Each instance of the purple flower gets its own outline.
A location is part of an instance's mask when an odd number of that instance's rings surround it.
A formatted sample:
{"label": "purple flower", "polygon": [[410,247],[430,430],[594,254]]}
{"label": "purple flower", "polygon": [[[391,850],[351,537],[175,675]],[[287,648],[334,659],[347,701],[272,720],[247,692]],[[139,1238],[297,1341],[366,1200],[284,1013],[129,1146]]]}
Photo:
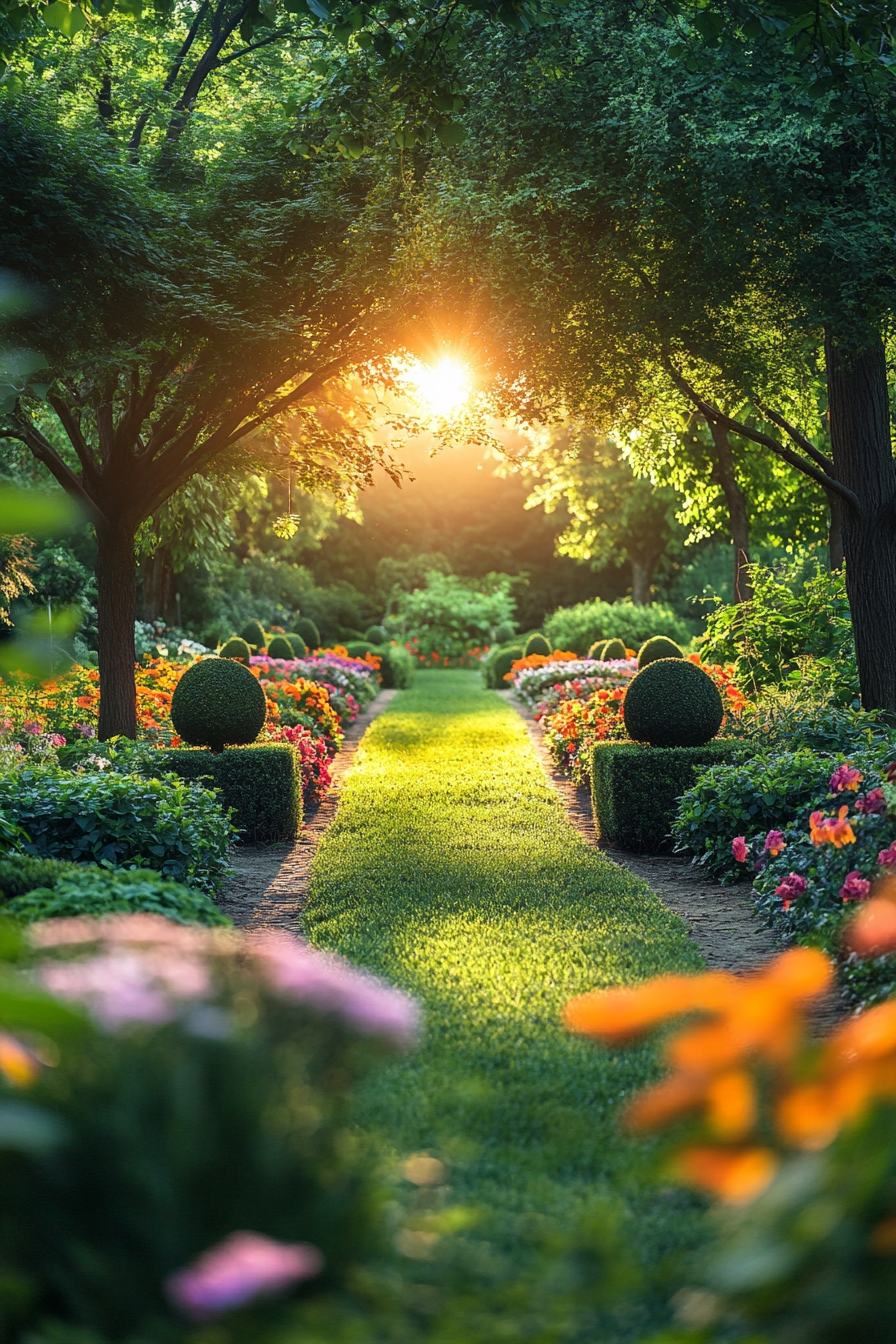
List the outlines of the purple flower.
{"label": "purple flower", "polygon": [[868,896],[871,886],[870,881],[863,878],[858,870],[854,870],[849,873],[840,889],[840,894],[844,903],[855,900],[863,900]]}
{"label": "purple flower", "polygon": [[829,785],[832,794],[844,791],[856,791],[863,778],[862,772],[852,767],[847,762],[837,768],[830,778]]}
{"label": "purple flower", "polygon": [[419,1008],[414,1000],[367,974],[360,972],[338,957],[317,951],[285,931],[270,930],[252,936],[251,945],[273,987],[286,997],[297,999],[318,1010],[335,1012],[364,1034],[385,1036],[405,1045],[415,1040],[419,1027]]}
{"label": "purple flower", "polygon": [[236,1232],[203,1254],[190,1266],[172,1275],[166,1280],[165,1287],[170,1300],[186,1315],[197,1321],[240,1307],[260,1296],[270,1295],[319,1273],[324,1263],[322,1253],[311,1244],[284,1244],[252,1232]]}
{"label": "purple flower", "polygon": [[770,830],[767,834],[764,845],[764,850],[772,855],[772,857],[776,857],[786,846],[785,840],[783,834],[780,830]]}
{"label": "purple flower", "polygon": [[877,861],[879,865],[888,867],[896,864],[896,842],[894,840],[888,848],[879,852]]}
{"label": "purple flower", "polygon": [[82,738],[89,739],[95,737],[96,731],[92,725],[84,723],[75,724],[76,731],[80,734]]}
{"label": "purple flower", "polygon": [[781,898],[784,911],[788,911],[793,901],[805,893],[807,886],[806,880],[800,874],[790,873],[785,877],[777,888],[775,894]]}
{"label": "purple flower", "polygon": [[49,738],[49,742],[52,747],[57,748],[62,747],[66,745],[66,739],[61,733],[52,733]]}
{"label": "purple flower", "polygon": [[746,862],[748,852],[745,837],[739,836],[733,839],[731,843],[731,851],[735,860],[740,863]]}
{"label": "purple flower", "polygon": [[882,788],[876,788],[871,790],[866,794],[857,798],[855,804],[856,811],[865,814],[881,814],[886,812],[886,802]]}

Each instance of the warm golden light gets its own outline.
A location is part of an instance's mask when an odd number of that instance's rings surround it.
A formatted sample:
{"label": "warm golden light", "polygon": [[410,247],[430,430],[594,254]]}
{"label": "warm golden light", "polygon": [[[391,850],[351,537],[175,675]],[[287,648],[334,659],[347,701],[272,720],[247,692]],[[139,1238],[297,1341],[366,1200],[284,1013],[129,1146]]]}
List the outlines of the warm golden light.
{"label": "warm golden light", "polygon": [[438,416],[446,416],[458,410],[468,399],[472,389],[468,370],[463,364],[453,358],[445,358],[433,366],[416,360],[408,369],[404,376],[404,380],[412,390],[421,407]]}

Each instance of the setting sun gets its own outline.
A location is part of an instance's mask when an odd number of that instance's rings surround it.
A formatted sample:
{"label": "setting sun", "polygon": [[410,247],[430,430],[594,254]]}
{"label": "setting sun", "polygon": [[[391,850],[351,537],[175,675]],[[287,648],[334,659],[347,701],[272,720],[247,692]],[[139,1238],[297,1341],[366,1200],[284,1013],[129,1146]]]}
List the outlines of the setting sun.
{"label": "setting sun", "polygon": [[404,378],[422,407],[439,416],[446,416],[457,410],[468,400],[471,390],[471,384],[468,369],[456,359],[446,358],[433,365],[417,361],[410,366]]}

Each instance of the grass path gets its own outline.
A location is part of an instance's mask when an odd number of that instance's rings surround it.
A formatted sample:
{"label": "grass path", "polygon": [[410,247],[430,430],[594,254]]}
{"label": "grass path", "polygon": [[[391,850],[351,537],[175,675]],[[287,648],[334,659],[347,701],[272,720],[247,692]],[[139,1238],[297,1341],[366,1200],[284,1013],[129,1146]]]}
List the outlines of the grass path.
{"label": "grass path", "polygon": [[450,1159],[452,1199],[488,1210],[482,1235],[505,1256],[505,1272],[520,1273],[527,1226],[568,1227],[607,1191],[629,1211],[639,1250],[650,1260],[676,1244],[688,1222],[686,1196],[659,1198],[644,1177],[650,1146],[619,1138],[614,1113],[620,1101],[647,1080],[652,1066],[648,1051],[605,1053],[563,1031],[559,1018],[566,999],[589,988],[645,978],[660,972],[697,970],[701,962],[681,920],[666,910],[645,884],[622,870],[576,835],[538,764],[522,721],[497,693],[484,691],[476,673],[426,672],[369,728],[334,821],[315,858],[306,928],[313,942],[336,950],[415,994],[425,1006],[426,1034],[420,1050],[379,1075],[362,1100],[362,1119],[399,1154],[428,1149]]}

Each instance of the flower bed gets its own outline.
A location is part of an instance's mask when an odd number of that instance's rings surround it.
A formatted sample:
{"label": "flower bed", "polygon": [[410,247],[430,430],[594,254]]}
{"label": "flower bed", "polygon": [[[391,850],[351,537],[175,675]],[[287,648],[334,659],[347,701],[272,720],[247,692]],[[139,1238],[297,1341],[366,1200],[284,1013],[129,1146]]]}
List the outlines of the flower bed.
{"label": "flower bed", "polygon": [[627,686],[638,670],[636,659],[613,660],[606,662],[567,655],[558,660],[554,654],[550,659],[536,655],[513,664],[512,684],[519,697],[535,711],[542,702],[550,709],[550,696],[566,683],[577,682],[580,694],[577,698],[583,698],[598,690],[611,690]]}

